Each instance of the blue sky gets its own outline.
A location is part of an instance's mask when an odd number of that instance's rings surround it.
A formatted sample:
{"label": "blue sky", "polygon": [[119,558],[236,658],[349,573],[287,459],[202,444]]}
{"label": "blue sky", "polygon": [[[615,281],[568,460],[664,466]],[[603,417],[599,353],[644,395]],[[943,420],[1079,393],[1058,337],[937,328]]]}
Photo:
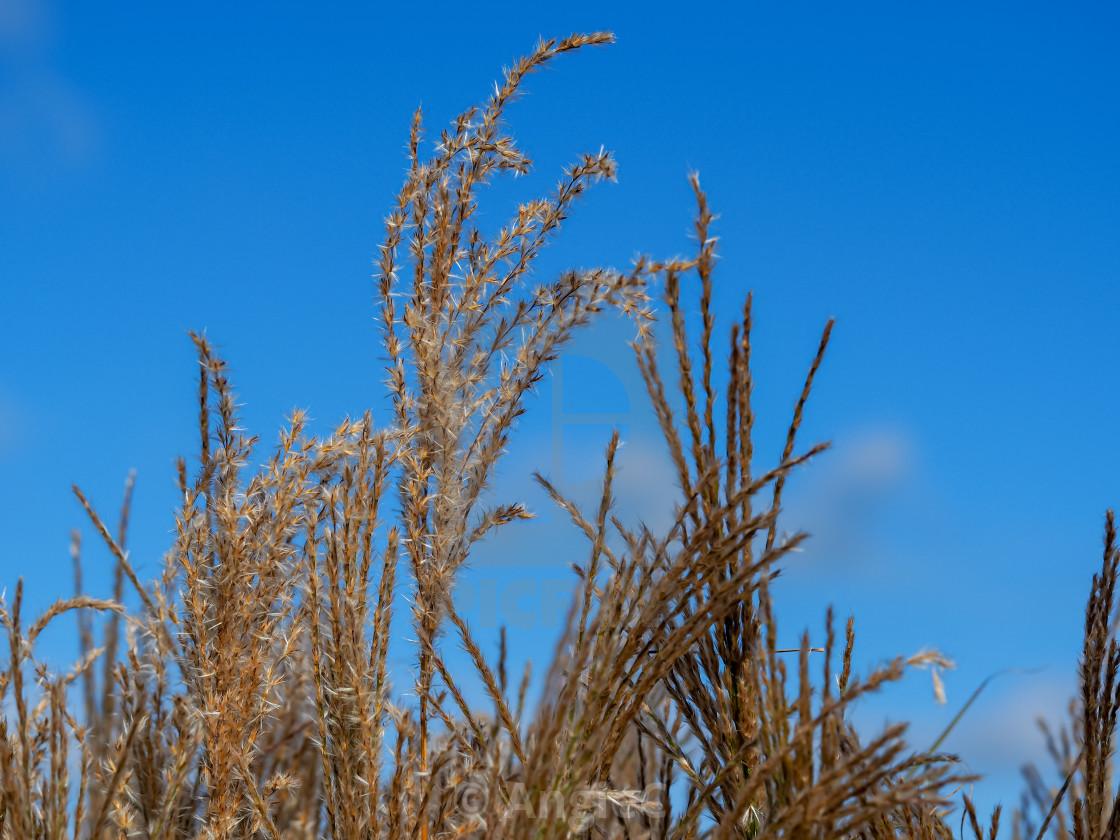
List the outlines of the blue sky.
{"label": "blue sky", "polygon": [[[421,103],[434,129],[486,93],[502,67],[543,36],[610,28],[618,44],[566,58],[528,82],[528,95],[509,112],[515,135],[537,163],[532,177],[494,190],[489,219],[501,220],[514,198],[547,191],[576,154],[606,145],[619,159],[619,180],[593,189],[541,264],[541,272],[688,252],[693,205],[685,175],[696,168],[720,217],[719,311],[732,312],[753,288],[760,458],[773,460],[823,322],[835,316],[837,330],[803,429],[804,440],[833,439],[836,448],[790,483],[789,524],[818,534],[780,582],[784,632],[819,627],[826,604],[856,614],[862,663],[935,645],[956,659],[946,708],[935,707],[925,675],[859,710],[866,725],[909,716],[919,742],[931,739],[984,677],[999,668],[1042,669],[997,680],[948,746],[994,778],[978,799],[1011,803],[1017,763],[1037,749],[1032,716],[1056,711],[1071,693],[1083,604],[1098,557],[1103,510],[1119,502],[1115,373],[1120,355],[1120,144],[1118,12],[1107,4],[726,4],[565,4],[552,10],[430,4],[289,6],[197,3],[188,16],[148,3],[87,4],[0,0],[0,338],[6,363],[0,371],[0,585],[24,575],[33,605],[69,590],[68,529],[85,525],[68,489],[76,481],[102,509],[114,510],[128,469],[139,470],[131,553],[153,576],[171,528],[174,456],[194,452],[194,360],[186,329],[204,329],[231,363],[249,428],[271,442],[286,411],[303,405],[324,427],[379,403],[381,373],[370,276],[381,224],[404,172],[408,116]],[[544,387],[505,463],[498,491],[524,497],[542,516],[482,551],[466,584],[478,621],[511,579],[532,627],[516,634],[515,655],[545,660],[553,642],[543,603],[560,591],[569,551],[583,551],[527,477],[533,468],[554,474],[576,495],[591,493],[610,426],[583,421],[606,410],[626,421],[625,512],[652,516],[670,504],[672,485],[624,349],[626,326],[607,321],[563,359],[563,387]],[[106,578],[86,570],[95,591]],[[109,559],[91,548],[90,566]]]}

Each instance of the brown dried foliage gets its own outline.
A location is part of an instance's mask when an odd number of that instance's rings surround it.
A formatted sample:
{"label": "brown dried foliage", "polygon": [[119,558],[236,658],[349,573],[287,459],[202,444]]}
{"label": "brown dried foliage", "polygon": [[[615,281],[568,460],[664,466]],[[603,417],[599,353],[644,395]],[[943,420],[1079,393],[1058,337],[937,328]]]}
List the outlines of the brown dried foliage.
{"label": "brown dried foliage", "polygon": [[[822,647],[780,652],[769,582],[804,535],[779,538],[780,497],[790,472],[826,447],[797,448],[797,431],[833,325],[826,325],[776,466],[758,468],[752,438],[751,299],[730,331],[726,397],[717,397],[713,216],[695,175],[697,255],[662,263],[641,257],[629,271],[566,271],[551,283],[531,286],[533,263],[590,183],[614,176],[615,162],[606,152],[581,156],[549,196],[526,203],[496,235],[485,237],[474,222],[479,190],[503,172],[526,173],[531,162],[506,133],[503,116],[526,76],[561,53],[613,40],[599,33],[545,42],[510,68],[487,102],[458,116],[427,161],[421,158],[421,114],[412,121],[409,174],[388,219],[378,262],[377,286],[393,416],[381,427],[369,416],[343,422],[328,438],[309,436],[304,415],[295,412],[264,467],[250,467],[256,439],[240,429],[226,365],[202,336],[194,336],[199,359],[200,464],[192,480],[181,460],[175,538],[157,581],[139,581],[125,549],[132,477],[117,528],[111,532],[79,490],[74,491],[115,560],[112,600],[82,595],[79,537],[74,536],[75,592],[25,629],[22,581],[0,608],[10,654],[0,676],[0,838],[101,838],[644,837],[939,838],[951,836],[945,801],[962,779],[949,759],[908,750],[900,725],[864,741],[845,718],[851,703],[918,666],[945,664],[936,653],[897,659],[861,678],[852,675],[853,625],[848,621],[838,664],[833,616],[825,618]],[[666,530],[622,523],[613,513],[618,433],[607,444],[600,505],[588,516],[540,475],[541,484],[587,538],[590,554],[572,566],[582,582],[535,711],[524,708],[529,671],[512,691],[503,654],[489,661],[450,595],[475,542],[529,513],[519,503],[483,507],[495,471],[526,400],[571,336],[605,309],[626,312],[635,323],[634,353],[681,488],[680,504]],[[1115,836],[1116,811],[1107,769],[1118,708],[1113,603],[1117,561],[1110,521],[1104,570],[1095,583],[1087,621],[1079,781],[1054,825],[1081,840]],[[35,638],[50,621],[68,610],[77,613],[82,659],[66,676],[53,675],[33,655]],[[406,696],[393,691],[386,668],[396,593],[408,595],[415,638],[415,682]],[[667,385],[661,372],[650,289],[662,288],[677,381]],[[689,339],[682,285],[694,277],[699,287],[699,353]],[[474,673],[451,674],[441,647],[447,634],[469,654]],[[462,680],[479,680],[493,710],[471,707]],[[97,648],[90,610],[108,613]],[[140,601],[138,612],[124,612],[126,580]],[[982,834],[970,802],[965,802],[974,834]]]}

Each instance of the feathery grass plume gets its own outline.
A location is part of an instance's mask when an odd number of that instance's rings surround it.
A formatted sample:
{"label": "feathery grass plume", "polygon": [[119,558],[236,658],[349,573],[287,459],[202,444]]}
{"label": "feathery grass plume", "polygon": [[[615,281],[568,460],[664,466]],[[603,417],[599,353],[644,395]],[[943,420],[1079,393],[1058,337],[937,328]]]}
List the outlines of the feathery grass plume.
{"label": "feathery grass plume", "polygon": [[[898,659],[861,682],[849,676],[854,635],[849,624],[840,694],[831,694],[832,617],[826,623],[827,647],[811,649],[806,635],[801,648],[797,684],[791,688],[776,643],[776,624],[769,586],[777,562],[800,543],[805,535],[775,541],[782,488],[790,471],[827,447],[820,443],[795,456],[796,434],[833,325],[827,325],[795,409],[778,466],[760,474],[753,465],[750,353],[751,302],[748,297],[743,322],[732,327],[725,431],[716,434],[712,299],[715,240],[709,232],[713,217],[696,175],[691,177],[697,200],[698,256],[661,269],[684,419],[679,423],[659,366],[652,330],[644,330],[633,348],[685,498],[666,534],[630,530],[611,517],[620,550],[611,549],[606,537],[617,436],[610,441],[600,507],[593,522],[542,477],[537,478],[592,544],[588,566],[576,568],[585,586],[571,650],[557,666],[556,686],[545,695],[558,698],[542,717],[540,760],[557,755],[541,788],[642,789],[642,780],[680,775],[688,793],[688,808],[662,826],[666,836],[688,836],[710,819],[717,837],[778,835],[788,831],[814,837],[877,836],[908,819],[925,828],[942,827],[936,816],[946,785],[963,780],[943,758],[908,754],[902,739],[903,727],[894,727],[864,747],[843,715],[856,698],[902,676],[907,667],[948,663],[936,653]],[[687,333],[681,283],[691,269],[698,275],[701,325],[698,376]],[[824,678],[818,690],[808,670],[810,650],[825,651]],[[660,754],[661,767],[650,766],[645,753]],[[755,497],[772,487],[770,502],[760,505]],[[563,751],[547,747],[561,737]],[[658,804],[671,813],[672,799]]]}
{"label": "feathery grass plume", "polygon": [[[126,545],[134,478],[130,475],[115,530],[77,487],[76,497],[114,561],[111,599],[83,593],[81,536],[72,537],[75,593],[27,625],[22,580],[0,604],[8,660],[0,665],[0,839],[291,840],[381,838],[778,838],[825,840],[953,837],[945,800],[963,780],[951,757],[912,752],[900,724],[864,740],[846,717],[853,702],[918,668],[949,664],[936,652],[897,658],[860,678],[853,675],[854,621],[849,618],[835,674],[836,631],[830,610],[815,646],[807,633],[796,650],[780,649],[772,580],[806,535],[778,536],[783,489],[790,474],[827,447],[799,445],[798,431],[833,328],[828,322],[793,411],[783,449],[769,466],[755,464],[750,295],[730,333],[726,363],[717,357],[714,215],[695,175],[697,255],[661,262],[643,256],[628,270],[567,271],[543,284],[533,278],[534,263],[591,182],[615,176],[614,159],[603,151],[578,158],[550,195],[522,204],[508,224],[489,237],[475,223],[480,190],[504,173],[525,174],[531,163],[505,130],[504,115],[528,75],[561,54],[614,40],[598,33],[546,41],[512,66],[486,102],[459,114],[425,160],[419,111],[411,124],[408,174],[387,221],[376,276],[392,410],[387,422],[347,418],[325,437],[311,435],[304,412],[293,412],[270,455],[258,461],[259,440],[241,429],[228,366],[203,336],[192,334],[198,357],[198,464],[179,460],[173,538],[155,581],[140,581]],[[607,440],[600,499],[589,515],[541,475],[538,482],[587,539],[587,553],[570,559],[580,583],[534,710],[525,706],[532,671],[511,683],[504,630],[495,662],[452,600],[453,586],[475,543],[530,513],[517,501],[486,506],[491,480],[529,395],[575,332],[607,309],[629,314],[638,334],[632,346],[681,491],[673,517],[661,531],[616,516],[620,435]],[[1115,587],[1118,559],[1110,514],[1104,564],[1087,611],[1080,728],[1050,741],[1066,772],[1070,796],[1053,798],[1054,831],[1083,840],[1116,835],[1116,812],[1109,772],[1117,709]],[[52,620],[75,612],[80,659],[67,674],[55,675],[36,657],[35,643]],[[411,600],[414,682],[401,693],[389,683],[389,649],[400,597]],[[661,287],[675,383],[663,377],[650,287]],[[698,283],[699,341],[689,339],[686,287]],[[453,669],[443,654],[449,637],[467,654],[468,667]],[[963,814],[977,840],[984,832],[967,797]],[[1038,774],[1032,794],[1040,812],[1051,807]],[[1016,816],[1016,837],[1035,833],[1030,818]],[[471,687],[481,687],[487,703],[473,706]]]}
{"label": "feathery grass plume", "polygon": [[[503,116],[525,77],[562,53],[614,41],[608,32],[543,41],[510,69],[485,105],[465,110],[442,135],[434,157],[422,163],[419,150],[422,127],[420,111],[415,112],[410,141],[411,170],[386,227],[379,268],[383,331],[396,424],[403,537],[414,580],[414,623],[421,648],[416,690],[420,699],[419,732],[422,767],[426,773],[430,694],[436,665],[434,645],[456,573],[473,543],[497,526],[528,515],[519,504],[479,512],[477,508],[528,393],[537,386],[562,345],[597,312],[614,305],[634,314],[645,310],[644,265],[627,274],[602,269],[565,272],[552,283],[526,288],[534,260],[570,211],[573,203],[595,180],[614,177],[615,165],[609,153],[586,154],[569,168],[552,195],[522,204],[516,216],[492,238],[485,238],[474,222],[478,190],[502,172],[527,173],[531,161],[504,132]],[[407,292],[398,277],[399,251],[406,250],[413,266]],[[518,738],[504,700],[494,698],[513,744]],[[398,313],[397,296],[404,299],[403,311]]]}

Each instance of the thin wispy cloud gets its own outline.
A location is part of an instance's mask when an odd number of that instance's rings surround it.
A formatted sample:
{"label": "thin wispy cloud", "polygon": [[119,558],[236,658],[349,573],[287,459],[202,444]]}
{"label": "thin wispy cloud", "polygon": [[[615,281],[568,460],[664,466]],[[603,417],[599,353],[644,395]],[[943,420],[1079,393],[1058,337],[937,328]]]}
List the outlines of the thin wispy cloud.
{"label": "thin wispy cloud", "polygon": [[790,525],[813,534],[806,546],[806,560],[842,561],[848,571],[853,563],[864,565],[871,562],[880,547],[876,539],[883,529],[875,527],[886,510],[920,482],[920,462],[917,444],[905,430],[889,427],[871,427],[840,436],[831,449],[793,480],[786,508]]}
{"label": "thin wispy cloud", "polygon": [[56,17],[51,7],[40,0],[0,0],[0,173],[10,178],[39,183],[84,168],[96,160],[100,143],[95,111],[88,97],[63,70],[52,55],[56,31]]}
{"label": "thin wispy cloud", "polygon": [[9,454],[15,446],[17,437],[17,411],[9,401],[0,396],[0,459]]}

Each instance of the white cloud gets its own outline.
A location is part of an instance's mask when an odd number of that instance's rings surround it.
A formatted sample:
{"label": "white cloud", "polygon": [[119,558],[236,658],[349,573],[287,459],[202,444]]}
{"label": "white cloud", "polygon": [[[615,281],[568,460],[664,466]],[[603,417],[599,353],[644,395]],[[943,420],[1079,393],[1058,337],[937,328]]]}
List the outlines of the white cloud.
{"label": "white cloud", "polygon": [[916,483],[920,472],[915,442],[903,430],[895,428],[868,428],[837,438],[831,450],[791,477],[784,501],[784,530],[806,530],[812,537],[806,548],[806,556],[842,560],[849,571],[853,562],[866,563],[877,553],[881,519],[885,510],[899,502]]}
{"label": "white cloud", "polygon": [[0,457],[6,456],[14,450],[18,436],[20,413],[15,407],[10,399],[2,398],[0,402]]}
{"label": "white cloud", "polygon": [[0,47],[7,48],[27,47],[41,41],[48,26],[49,14],[45,3],[35,0],[0,0]]}
{"label": "white cloud", "polygon": [[967,757],[977,771],[987,773],[1016,772],[1025,762],[1034,761],[1044,773],[1051,770],[1038,720],[1041,716],[1053,730],[1068,720],[1068,704],[1076,687],[1074,679],[1062,680],[1055,677],[1026,676],[1006,680],[1003,684],[993,683],[991,697],[980,698],[949,738],[949,748]]}
{"label": "white cloud", "polygon": [[82,168],[95,159],[99,144],[94,110],[78,86],[63,73],[52,58],[52,13],[48,5],[40,0],[0,0],[0,168],[25,180],[37,181]]}

